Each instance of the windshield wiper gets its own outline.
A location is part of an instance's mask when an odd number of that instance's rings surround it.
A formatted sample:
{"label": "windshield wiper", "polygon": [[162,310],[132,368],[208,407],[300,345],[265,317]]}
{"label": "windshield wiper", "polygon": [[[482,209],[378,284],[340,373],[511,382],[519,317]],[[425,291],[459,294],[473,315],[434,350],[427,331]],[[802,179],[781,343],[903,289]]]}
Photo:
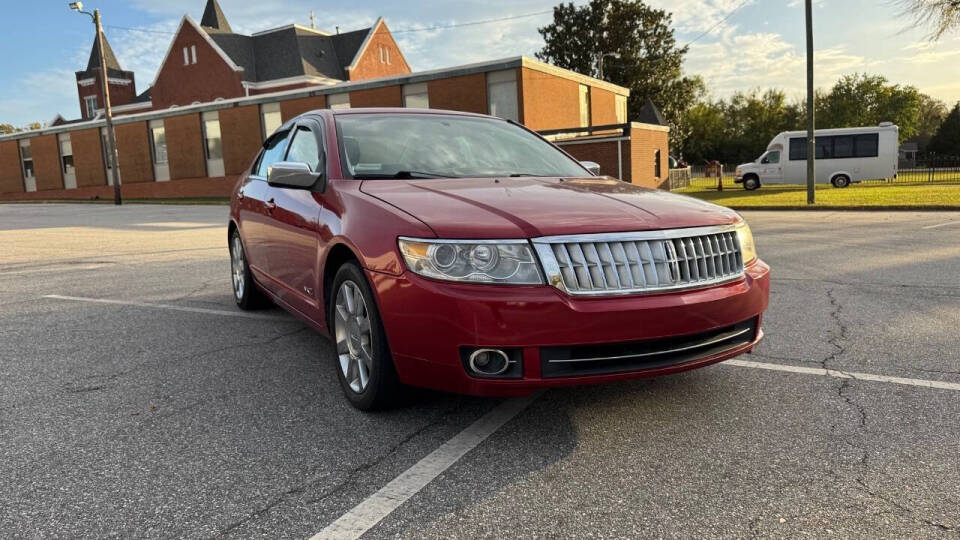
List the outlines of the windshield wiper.
{"label": "windshield wiper", "polygon": [[443,178],[461,178],[458,176],[420,171],[401,170],[394,173],[377,173],[355,174],[353,179],[420,179]]}
{"label": "windshield wiper", "polygon": [[549,175],[547,175],[531,173],[512,173],[507,176],[512,177],[544,177]]}

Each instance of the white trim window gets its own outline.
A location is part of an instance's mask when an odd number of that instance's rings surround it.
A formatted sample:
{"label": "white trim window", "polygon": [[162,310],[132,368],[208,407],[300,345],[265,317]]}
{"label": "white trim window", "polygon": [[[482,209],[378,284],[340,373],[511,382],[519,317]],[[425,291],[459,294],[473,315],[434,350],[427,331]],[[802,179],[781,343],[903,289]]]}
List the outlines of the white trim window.
{"label": "white trim window", "polygon": [[580,127],[587,127],[591,125],[591,102],[590,87],[581,83],[579,86],[579,109]]}
{"label": "white trim window", "polygon": [[197,59],[196,46],[191,44],[189,47],[183,47],[183,57],[185,66],[197,63]]}
{"label": "white trim window", "polygon": [[19,143],[20,152],[25,191],[34,193],[37,189],[31,148],[29,139],[21,139]]}
{"label": "white trim window", "polygon": [[517,69],[505,70],[486,73],[488,105],[488,113],[494,116],[515,121],[519,121]]}
{"label": "white trim window", "polygon": [[158,120],[153,120],[149,122],[149,129],[151,153],[154,167],[154,180],[159,182],[169,180],[169,170],[164,121],[160,119]]}
{"label": "white trim window", "polygon": [[86,112],[85,117],[92,118],[96,116],[97,104],[97,98],[96,94],[91,96],[86,96],[82,99],[84,100],[85,112]]}
{"label": "white trim window", "polygon": [[218,111],[211,111],[202,113],[202,122],[204,141],[204,145],[207,167],[207,174],[211,177],[219,177],[224,176],[224,170],[222,142]]}
{"label": "white trim window", "polygon": [[63,177],[63,184],[65,189],[72,189],[77,187],[76,182],[74,159],[71,140],[69,133],[60,133],[58,137],[61,166],[61,170]]}
{"label": "white trim window", "polygon": [[350,108],[350,101],[348,91],[343,93],[333,94],[329,94],[327,97],[328,107],[331,109],[346,109]]}
{"label": "white trim window", "polygon": [[279,103],[265,103],[260,106],[261,110],[261,119],[263,131],[262,135],[264,140],[265,140],[282,125],[282,117]]}
{"label": "white trim window", "polygon": [[184,64],[182,65],[186,66],[190,64],[189,55],[189,51],[187,47],[183,47],[183,58]]}
{"label": "white trim window", "polygon": [[192,60],[192,64],[196,64],[197,62],[197,57],[196,46],[191,44],[190,48]]}
{"label": "white trim window", "polygon": [[618,124],[622,124],[627,123],[627,97],[623,95],[615,95],[616,120]]}
{"label": "white trim window", "polygon": [[408,84],[403,86],[403,106],[409,108],[429,108],[429,96],[427,82]]}

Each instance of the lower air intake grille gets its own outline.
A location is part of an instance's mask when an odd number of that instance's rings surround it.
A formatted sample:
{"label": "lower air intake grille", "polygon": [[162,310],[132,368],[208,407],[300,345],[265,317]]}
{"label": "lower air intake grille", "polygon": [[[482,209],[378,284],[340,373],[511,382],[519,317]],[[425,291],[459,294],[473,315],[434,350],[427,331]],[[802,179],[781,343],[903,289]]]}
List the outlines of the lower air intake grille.
{"label": "lower air intake grille", "polygon": [[663,368],[713,356],[748,344],[755,340],[757,332],[757,319],[752,319],[738,324],[697,334],[652,340],[607,344],[541,348],[541,373],[543,378],[567,377],[609,374]]}

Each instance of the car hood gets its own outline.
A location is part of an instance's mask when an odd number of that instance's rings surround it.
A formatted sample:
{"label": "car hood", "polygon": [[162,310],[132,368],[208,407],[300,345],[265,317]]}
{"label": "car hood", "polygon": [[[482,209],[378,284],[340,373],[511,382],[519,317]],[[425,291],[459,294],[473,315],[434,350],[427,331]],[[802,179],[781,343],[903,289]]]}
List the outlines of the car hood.
{"label": "car hood", "polygon": [[404,211],[424,222],[441,238],[513,238],[555,235],[648,230],[729,224],[740,219],[734,211],[696,199],[658,190],[643,188],[617,180],[601,178],[557,178],[523,177],[519,178],[464,178],[413,180],[364,180],[361,186],[362,191]]}

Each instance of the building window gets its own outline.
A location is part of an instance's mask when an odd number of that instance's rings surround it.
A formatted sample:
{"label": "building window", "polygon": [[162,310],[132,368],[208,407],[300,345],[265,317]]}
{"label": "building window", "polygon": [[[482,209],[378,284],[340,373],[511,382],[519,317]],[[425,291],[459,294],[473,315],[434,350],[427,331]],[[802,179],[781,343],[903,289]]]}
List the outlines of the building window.
{"label": "building window", "polygon": [[579,101],[580,123],[580,127],[587,127],[591,125],[591,111],[590,86],[580,84],[579,87]]}
{"label": "building window", "polygon": [[330,109],[345,109],[350,107],[349,93],[341,93],[337,94],[329,94],[327,97],[328,105]]}
{"label": "building window", "polygon": [[167,148],[165,138],[165,128],[162,120],[150,121],[151,145],[152,156],[154,164],[167,164]]}
{"label": "building window", "polygon": [[383,64],[391,64],[390,56],[390,52],[389,48],[381,45],[382,46],[378,46],[380,55],[380,62]]}
{"label": "building window", "polygon": [[187,47],[183,47],[183,56],[184,64],[185,66],[190,64],[189,55],[189,51]]}
{"label": "building window", "polygon": [[403,101],[404,107],[411,108],[429,108],[429,102],[428,87],[427,83],[418,83],[414,84],[408,84],[403,86]]}
{"label": "building window", "polygon": [[616,120],[618,124],[622,124],[627,123],[627,97],[622,95],[615,95]]}
{"label": "building window", "polygon": [[661,166],[661,150],[657,149],[654,153],[654,176],[659,179],[662,173]]}
{"label": "building window", "polygon": [[86,118],[92,118],[96,115],[97,103],[97,96],[84,96],[84,102],[86,113]]}
{"label": "building window", "polygon": [[192,60],[192,64],[196,64],[197,62],[197,56],[195,44],[190,46]]}
{"label": "building window", "polygon": [[28,139],[20,140],[20,149],[23,173],[24,177],[29,179],[34,177],[34,168],[30,143]]}
{"label": "building window", "polygon": [[390,55],[390,50],[389,48],[385,48],[386,64],[391,64]]}
{"label": "building window", "polygon": [[215,111],[203,113],[203,125],[206,159],[222,159],[222,144],[218,112]]}
{"label": "building window", "polygon": [[189,47],[183,47],[183,53],[184,65],[197,64],[197,59],[196,48],[194,44]]}
{"label": "building window", "polygon": [[279,103],[266,103],[261,105],[261,114],[263,130],[263,139],[265,140],[283,124]]}
{"label": "building window", "polygon": [[518,72],[514,69],[501,71],[487,72],[488,114],[510,120],[519,121],[518,90],[516,76]]}
{"label": "building window", "polygon": [[380,46],[377,48],[379,49],[380,61],[381,63],[385,63],[384,47]]}
{"label": "building window", "polygon": [[73,173],[74,169],[74,163],[72,151],[72,146],[69,134],[61,134],[59,138],[62,171],[64,175],[69,175]]}

